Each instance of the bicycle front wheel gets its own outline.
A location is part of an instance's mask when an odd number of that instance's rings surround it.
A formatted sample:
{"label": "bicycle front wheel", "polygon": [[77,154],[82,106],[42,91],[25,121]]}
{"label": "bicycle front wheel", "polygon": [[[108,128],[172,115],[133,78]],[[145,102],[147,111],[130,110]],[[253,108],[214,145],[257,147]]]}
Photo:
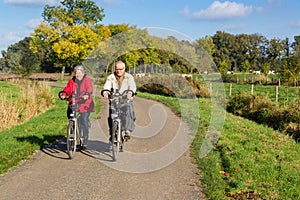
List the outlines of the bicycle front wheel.
{"label": "bicycle front wheel", "polygon": [[117,121],[113,121],[112,132],[112,153],[113,159],[115,162],[118,158],[118,156],[120,148],[120,129],[119,122]]}
{"label": "bicycle front wheel", "polygon": [[75,156],[76,148],[76,129],[75,122],[73,121],[69,121],[67,133],[67,142],[66,140],[67,146],[67,152],[69,156],[70,160],[71,159]]}

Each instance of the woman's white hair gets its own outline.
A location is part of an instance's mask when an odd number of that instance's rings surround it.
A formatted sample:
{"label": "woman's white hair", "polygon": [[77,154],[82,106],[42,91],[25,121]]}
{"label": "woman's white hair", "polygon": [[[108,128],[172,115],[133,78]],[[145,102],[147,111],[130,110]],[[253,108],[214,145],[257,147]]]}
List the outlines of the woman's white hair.
{"label": "woman's white hair", "polygon": [[85,71],[83,66],[81,65],[79,65],[74,68],[74,72],[76,72],[77,70],[81,70],[84,74]]}

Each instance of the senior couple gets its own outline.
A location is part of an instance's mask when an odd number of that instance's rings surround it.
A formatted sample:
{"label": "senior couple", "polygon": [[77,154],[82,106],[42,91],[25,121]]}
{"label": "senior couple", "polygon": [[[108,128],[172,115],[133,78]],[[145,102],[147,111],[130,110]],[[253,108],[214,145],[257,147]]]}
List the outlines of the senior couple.
{"label": "senior couple", "polygon": [[[71,95],[73,94],[81,96],[84,102],[78,105],[78,109],[77,110],[80,114],[79,119],[79,123],[83,133],[84,141],[87,141],[89,134],[89,117],[91,112],[94,112],[94,104],[92,96],[93,92],[92,80],[87,75],[83,66],[79,65],[74,68],[75,76],[70,79],[64,89],[62,90]],[[136,93],[136,86],[135,81],[133,76],[125,71],[126,70],[125,63],[121,61],[116,61],[114,69],[115,71],[107,77],[103,89],[106,90],[117,90],[121,93],[126,90],[130,90]],[[132,132],[134,128],[134,125],[132,125],[128,128],[125,127],[126,138],[129,139],[130,137],[130,132]],[[72,101],[72,98],[70,98],[67,111],[67,117],[70,118]],[[129,101],[127,108],[133,114],[130,116],[134,116],[133,106],[132,101]],[[132,99],[133,94],[127,92],[127,98]],[[107,100],[109,97],[109,93],[104,93],[103,95]],[[66,96],[61,96],[62,99],[66,98]],[[131,119],[122,119],[125,120],[133,120]],[[111,126],[109,122],[109,128]],[[132,122],[134,123],[135,118]],[[110,119],[108,121],[110,122]]]}

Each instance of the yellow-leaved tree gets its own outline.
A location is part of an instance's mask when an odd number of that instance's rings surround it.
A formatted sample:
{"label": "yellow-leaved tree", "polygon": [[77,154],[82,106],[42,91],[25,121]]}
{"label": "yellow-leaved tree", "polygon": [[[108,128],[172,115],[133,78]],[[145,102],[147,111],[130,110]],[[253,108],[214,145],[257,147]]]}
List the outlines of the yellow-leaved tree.
{"label": "yellow-leaved tree", "polygon": [[97,25],[104,18],[103,10],[98,7],[93,1],[88,0],[82,1],[64,0],[57,6],[52,6],[46,5],[42,14],[44,20],[34,31],[31,35],[32,39],[30,46],[33,52],[37,53],[40,57],[41,60],[46,60],[54,66],[62,68],[61,78],[63,78],[65,70],[71,71],[74,66],[82,63],[91,51],[100,43],[101,39],[100,35],[97,34]]}

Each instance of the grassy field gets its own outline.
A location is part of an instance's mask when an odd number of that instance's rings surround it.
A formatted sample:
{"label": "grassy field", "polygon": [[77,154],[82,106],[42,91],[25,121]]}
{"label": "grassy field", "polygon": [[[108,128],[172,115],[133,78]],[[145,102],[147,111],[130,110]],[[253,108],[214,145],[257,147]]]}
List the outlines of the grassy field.
{"label": "grassy field", "polygon": [[[300,87],[287,86],[281,85],[282,86],[278,86],[278,93],[277,100],[280,106],[287,106],[296,100],[299,100],[300,96]],[[230,83],[224,82],[224,88],[226,93],[226,97],[234,96],[239,93],[241,92],[245,92],[249,94],[252,92],[252,84],[238,83]],[[276,102],[276,85],[253,84],[253,95],[261,95],[269,97],[272,101]],[[195,75],[192,77],[197,78],[203,78],[207,79],[206,84],[209,84],[209,82],[220,78],[221,77],[217,74],[211,74],[207,75]],[[254,78],[258,76],[258,75],[248,73],[244,75],[241,73],[233,75],[239,77],[241,80],[244,76],[248,79]],[[269,75],[269,78],[279,79],[278,75]],[[230,92],[230,88],[231,86],[231,90]],[[206,86],[209,87],[209,85]]]}
{"label": "grassy field", "polygon": [[[279,105],[285,106],[290,104],[294,101],[299,99],[300,95],[300,88],[298,87],[291,87],[282,86],[278,87],[278,101]],[[257,85],[253,85],[253,91],[253,95],[260,95],[269,97],[274,103],[276,100],[276,86],[255,84]],[[224,83],[224,84],[226,95],[228,98],[230,95],[230,86],[231,88],[231,96],[234,96],[240,92],[244,92],[250,94],[252,89],[252,86],[249,84],[228,83]]]}
{"label": "grassy field", "polygon": [[[225,122],[222,132],[217,143],[211,152],[204,158],[199,157],[200,149],[210,121],[210,110],[209,112],[210,103],[208,99],[199,99],[199,110],[201,118],[199,122],[200,125],[192,146],[192,155],[201,171],[201,178],[198,182],[203,188],[208,198],[217,200],[224,199],[289,199],[300,199],[300,195],[299,191],[300,185],[300,145],[291,138],[264,126],[256,124],[256,123],[233,115],[228,113]],[[138,95],[154,99],[167,105],[179,113],[178,102],[175,98],[169,98],[144,94]],[[197,122],[193,120],[193,115],[187,121],[193,128]]]}
{"label": "grassy field", "polygon": [[[299,144],[289,137],[285,136],[266,127],[245,119],[227,113],[225,122],[221,134],[217,143],[209,154],[203,158],[199,158],[199,152],[205,136],[207,128],[210,122],[210,99],[198,99],[199,109],[185,105],[187,110],[192,110],[185,117],[191,128],[191,130],[197,133],[191,148],[191,152],[195,162],[201,170],[201,176],[199,179],[199,183],[209,199],[260,199],[300,199],[299,186],[300,188],[300,151]],[[66,122],[66,102],[57,99],[53,107],[37,117],[31,119],[25,123],[14,127],[0,133],[0,174],[5,173],[12,167],[17,165],[21,160],[27,160],[35,151],[52,142],[65,136]],[[138,93],[139,97],[150,98],[161,102],[172,108],[176,113],[181,114],[181,110],[178,100],[175,98],[166,97],[142,93]],[[198,122],[195,117],[195,112],[199,112],[201,117]],[[53,88],[53,94],[56,94],[62,88]]]}

